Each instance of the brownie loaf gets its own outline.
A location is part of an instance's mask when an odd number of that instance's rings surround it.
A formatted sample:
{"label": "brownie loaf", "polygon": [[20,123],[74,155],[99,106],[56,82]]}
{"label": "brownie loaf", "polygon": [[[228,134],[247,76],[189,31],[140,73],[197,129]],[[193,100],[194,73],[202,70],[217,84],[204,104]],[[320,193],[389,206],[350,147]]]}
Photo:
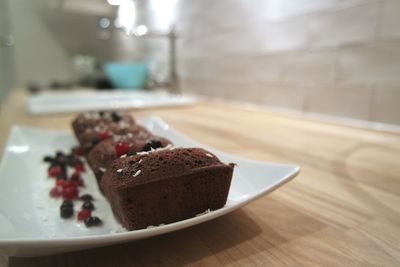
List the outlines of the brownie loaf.
{"label": "brownie loaf", "polygon": [[137,125],[128,125],[119,123],[117,124],[103,124],[101,123],[96,126],[91,128],[87,128],[83,133],[79,134],[77,138],[85,155],[88,154],[91,149],[96,145],[102,141],[112,137],[115,135],[125,135],[130,134],[134,138],[138,140],[146,140],[153,135],[148,130],[141,126]]}
{"label": "brownie loaf", "polygon": [[114,214],[123,226],[129,230],[140,229],[157,225],[170,223],[190,218],[205,211],[222,208],[226,203],[232,176],[234,164],[224,164],[216,156],[201,148],[164,148],[149,152],[144,152],[114,160],[101,179],[101,186],[112,207]]}
{"label": "brownie loaf", "polygon": [[141,139],[131,134],[123,135],[123,136],[117,135],[112,137],[97,144],[88,154],[87,159],[88,164],[93,171],[99,184],[102,176],[112,162],[114,160],[124,154],[131,155],[141,151],[146,151],[166,146],[173,143],[167,139],[162,137],[152,136],[147,139]]}
{"label": "brownie loaf", "polygon": [[108,125],[122,123],[128,125],[135,125],[135,120],[129,114],[116,111],[99,111],[97,112],[87,112],[79,114],[72,122],[72,127],[74,132],[77,137],[82,133],[88,128],[92,128],[97,126],[100,124]]}

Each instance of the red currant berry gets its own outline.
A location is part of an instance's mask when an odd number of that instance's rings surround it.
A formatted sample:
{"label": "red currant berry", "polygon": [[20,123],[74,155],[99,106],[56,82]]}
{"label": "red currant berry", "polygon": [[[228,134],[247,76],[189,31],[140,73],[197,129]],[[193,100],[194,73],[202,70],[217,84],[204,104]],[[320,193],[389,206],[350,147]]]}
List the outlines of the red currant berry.
{"label": "red currant berry", "polygon": [[75,146],[77,147],[73,147],[71,152],[73,152],[71,153],[77,156],[82,156],[83,154],[83,149],[79,146]]}
{"label": "red currant berry", "polygon": [[48,169],[48,176],[51,177],[57,177],[57,176],[62,174],[62,168],[59,166],[54,166]]}
{"label": "red currant berry", "polygon": [[91,217],[91,210],[85,209],[81,210],[78,214],[77,219],[78,221],[82,221],[90,217]]}
{"label": "red currant berry", "polygon": [[115,149],[117,156],[121,156],[128,153],[130,149],[130,148],[129,144],[125,143],[118,143],[115,147]]}
{"label": "red currant berry", "polygon": [[56,198],[61,196],[63,192],[63,188],[58,186],[55,186],[57,187],[52,188],[50,192],[50,196]]}
{"label": "red currant berry", "polygon": [[71,187],[73,186],[64,188],[63,192],[62,193],[62,197],[67,200],[72,200],[78,198],[79,192],[78,188],[76,187]]}
{"label": "red currant berry", "polygon": [[63,187],[65,186],[66,181],[63,179],[59,179],[57,180],[56,181],[56,186]]}
{"label": "red currant berry", "polygon": [[75,171],[70,177],[70,180],[77,181],[81,178],[81,175],[79,171]]}
{"label": "red currant berry", "polygon": [[109,138],[110,136],[110,134],[108,132],[104,131],[105,132],[100,132],[99,135],[100,140],[104,140]]}
{"label": "red currant berry", "polygon": [[64,189],[70,187],[78,188],[76,187],[78,187],[78,183],[75,181],[69,180],[65,182],[63,186]]}
{"label": "red currant berry", "polygon": [[76,182],[77,182],[78,186],[83,187],[85,186],[84,180],[80,177]]}
{"label": "red currant berry", "polygon": [[85,168],[84,164],[80,164],[82,163],[78,164],[75,166],[75,170],[78,172],[85,172],[86,171]]}
{"label": "red currant berry", "polygon": [[80,173],[81,172],[76,171],[71,175],[70,180],[76,182],[74,183],[78,183],[76,184],[82,187],[83,185],[84,187],[84,181],[81,176]]}

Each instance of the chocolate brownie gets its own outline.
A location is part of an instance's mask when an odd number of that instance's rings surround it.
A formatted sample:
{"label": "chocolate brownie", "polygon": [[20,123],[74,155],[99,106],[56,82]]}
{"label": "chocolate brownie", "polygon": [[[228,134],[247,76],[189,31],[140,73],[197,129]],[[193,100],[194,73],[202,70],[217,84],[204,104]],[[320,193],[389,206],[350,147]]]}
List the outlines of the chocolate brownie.
{"label": "chocolate brownie", "polygon": [[167,145],[172,144],[168,139],[161,137],[156,136],[152,136],[147,139],[138,139],[135,135],[131,134],[120,136],[122,135],[116,135],[108,139],[101,142],[94,147],[89,153],[87,157],[88,166],[89,165],[93,171],[99,184],[102,176],[106,170],[112,162],[114,160],[125,154],[131,155],[141,151],[149,150],[167,146]]}
{"label": "chocolate brownie", "polygon": [[101,182],[101,186],[112,207],[114,214],[123,226],[130,230],[138,229],[175,222],[193,217],[208,210],[215,210],[223,207],[226,203],[232,176],[234,164],[224,164],[213,154],[201,148],[163,148],[150,152],[140,152],[133,156],[128,156],[114,160],[103,176]]}
{"label": "chocolate brownie", "polygon": [[97,112],[87,112],[79,114],[73,121],[72,126],[74,132],[77,137],[82,133],[88,128],[93,128],[100,124],[114,124],[123,123],[129,125],[134,125],[135,121],[133,117],[127,113],[116,111],[99,111]]}
{"label": "chocolate brownie", "polygon": [[80,144],[84,154],[87,155],[92,148],[99,143],[104,140],[112,137],[115,135],[122,135],[129,134],[138,140],[146,140],[153,135],[148,130],[141,126],[137,125],[127,125],[122,123],[114,124],[107,124],[99,123],[97,126],[86,129],[83,133],[79,134],[77,138]]}

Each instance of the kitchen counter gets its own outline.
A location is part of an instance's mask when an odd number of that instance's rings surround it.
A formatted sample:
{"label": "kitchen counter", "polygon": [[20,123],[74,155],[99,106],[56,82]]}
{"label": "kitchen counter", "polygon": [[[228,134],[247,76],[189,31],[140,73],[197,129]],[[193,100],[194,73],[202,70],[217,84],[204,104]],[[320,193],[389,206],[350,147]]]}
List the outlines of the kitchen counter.
{"label": "kitchen counter", "polygon": [[[238,156],[265,161],[285,163],[296,163],[302,167],[301,173],[292,181],[272,193],[261,198],[234,212],[214,220],[183,230],[143,240],[112,246],[57,255],[32,258],[9,258],[10,266],[175,266],[187,265],[208,266],[230,265],[249,266],[299,266],[303,265],[362,266],[400,266],[400,134],[388,133],[286,116],[224,103],[213,103],[201,102],[192,106],[183,107],[151,109],[131,112],[138,118],[153,115],[159,116],[181,132],[199,142]],[[14,123],[44,128],[69,129],[74,114],[31,116],[26,111],[26,94],[21,90],[16,90],[2,106],[0,122],[0,146],[2,151],[10,128]]]}

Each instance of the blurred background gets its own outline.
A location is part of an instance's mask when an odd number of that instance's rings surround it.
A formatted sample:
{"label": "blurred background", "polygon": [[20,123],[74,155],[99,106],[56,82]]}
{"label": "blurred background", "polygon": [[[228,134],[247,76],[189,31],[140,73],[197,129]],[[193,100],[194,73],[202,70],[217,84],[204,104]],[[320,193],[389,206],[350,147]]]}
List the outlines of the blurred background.
{"label": "blurred background", "polygon": [[171,91],[229,100],[249,102],[278,110],[317,114],[396,125],[400,125],[400,0],[221,0],[217,1],[205,0],[34,0],[0,0],[0,94],[2,102],[9,93],[17,88],[29,88],[33,91],[45,88],[59,88],[92,87],[102,89],[114,87],[121,88],[137,87],[151,89],[161,87]]}

